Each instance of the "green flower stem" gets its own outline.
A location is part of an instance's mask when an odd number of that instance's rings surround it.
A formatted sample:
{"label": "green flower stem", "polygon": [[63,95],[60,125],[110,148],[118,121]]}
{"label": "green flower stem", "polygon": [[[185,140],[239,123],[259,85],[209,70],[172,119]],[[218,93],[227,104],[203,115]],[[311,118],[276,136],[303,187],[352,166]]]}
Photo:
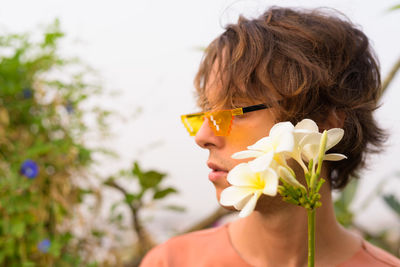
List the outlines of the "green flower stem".
{"label": "green flower stem", "polygon": [[305,177],[307,185],[307,188],[310,188],[311,176],[312,173],[313,159],[311,159],[308,166],[308,171],[309,172],[305,173]]}
{"label": "green flower stem", "polygon": [[308,224],[308,267],[314,267],[315,253],[315,216],[316,210],[315,208],[310,210],[307,210]]}
{"label": "green flower stem", "polygon": [[316,208],[321,206],[319,190],[325,181],[324,179],[320,178],[323,160],[325,156],[327,141],[327,131],[324,131],[321,137],[317,162],[314,162],[312,158],[308,165],[308,172],[305,173],[305,179],[307,183],[307,190],[304,188],[296,188],[281,178],[282,186],[279,187],[279,192],[282,196],[284,201],[304,207],[307,211],[308,225],[308,267],[314,267],[315,255],[315,220]]}

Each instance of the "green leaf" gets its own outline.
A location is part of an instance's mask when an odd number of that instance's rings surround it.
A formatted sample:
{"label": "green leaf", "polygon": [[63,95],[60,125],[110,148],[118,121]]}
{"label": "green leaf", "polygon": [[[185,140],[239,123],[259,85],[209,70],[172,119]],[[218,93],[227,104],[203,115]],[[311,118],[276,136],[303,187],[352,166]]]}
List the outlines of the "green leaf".
{"label": "green leaf", "polygon": [[182,206],[176,205],[167,205],[162,207],[165,208],[163,209],[170,210],[178,212],[185,212],[186,210],[186,208]]}
{"label": "green leaf", "polygon": [[91,189],[85,189],[79,188],[79,194],[85,195],[86,194],[93,194],[93,190]]}
{"label": "green leaf", "polygon": [[45,144],[42,142],[41,142],[30,148],[26,151],[26,157],[29,158],[34,158],[40,155],[42,155],[50,152],[54,147],[52,143]]}
{"label": "green leaf", "polygon": [[15,221],[11,226],[11,231],[12,235],[16,236],[17,238],[21,238],[25,233],[25,223],[22,221]]}
{"label": "green leaf", "polygon": [[162,180],[166,175],[162,173],[160,173],[156,171],[151,170],[141,174],[143,175],[141,176],[139,176],[139,182],[142,188],[144,189],[153,188],[157,186]]}
{"label": "green leaf", "polygon": [[127,193],[125,196],[125,201],[127,204],[131,204],[132,202],[138,198],[139,197],[135,194],[133,194]]}
{"label": "green leaf", "polygon": [[142,172],[139,165],[137,161],[135,161],[134,164],[134,166],[132,170],[132,174],[140,179],[141,175],[142,177]]}
{"label": "green leaf", "polygon": [[57,257],[59,257],[61,252],[62,247],[62,243],[61,245],[60,241],[56,240],[51,240],[51,244],[49,249],[49,253],[54,256]]}
{"label": "green leaf", "polygon": [[6,253],[4,251],[0,250],[0,263],[3,263],[4,257],[5,259]]}
{"label": "green leaf", "polygon": [[177,193],[178,191],[174,188],[170,187],[162,190],[157,190],[154,195],[153,198],[154,199],[161,199],[172,193]]}
{"label": "green leaf", "polygon": [[355,196],[358,186],[358,180],[353,179],[353,180],[349,182],[349,183],[342,192],[339,198],[339,199],[343,204],[344,206],[348,208]]}
{"label": "green leaf", "polygon": [[6,256],[10,256],[14,255],[15,251],[14,250],[16,242],[16,239],[12,238],[7,238],[4,243],[3,249]]}
{"label": "green leaf", "polygon": [[341,194],[337,200],[335,200],[334,204],[334,208],[336,217],[340,224],[341,224],[346,227],[350,226],[352,223],[354,215],[350,208],[349,208],[352,201],[353,200],[357,190],[358,184],[358,180],[353,179],[346,187],[341,193]]}
{"label": "green leaf", "polygon": [[91,152],[93,152],[89,149],[85,148],[81,146],[78,146],[79,150],[78,157],[80,161],[83,165],[88,162],[92,159]]}
{"label": "green leaf", "polygon": [[399,9],[400,9],[400,4],[393,6],[388,9],[388,11],[393,11]]}
{"label": "green leaf", "polygon": [[396,198],[395,196],[391,194],[392,195],[384,195],[383,198],[386,204],[399,216],[400,216],[400,203]]}
{"label": "green leaf", "polygon": [[92,235],[98,238],[103,238],[101,237],[105,236],[105,232],[100,230],[94,229],[92,231]]}
{"label": "green leaf", "polygon": [[22,267],[35,267],[36,265],[34,262],[30,261],[24,261]]}

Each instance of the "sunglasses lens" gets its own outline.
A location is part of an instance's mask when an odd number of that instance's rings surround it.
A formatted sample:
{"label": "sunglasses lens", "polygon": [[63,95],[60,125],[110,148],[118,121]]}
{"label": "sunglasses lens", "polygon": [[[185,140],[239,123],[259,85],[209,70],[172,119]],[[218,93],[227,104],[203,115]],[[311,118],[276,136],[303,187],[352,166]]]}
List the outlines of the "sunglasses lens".
{"label": "sunglasses lens", "polygon": [[210,112],[207,117],[209,120],[209,124],[213,131],[216,136],[224,136],[228,134],[230,130],[231,124],[233,119],[232,112],[229,110],[222,110],[224,111],[220,111]]}
{"label": "sunglasses lens", "polygon": [[196,134],[201,127],[203,123],[203,114],[199,114],[197,115],[182,115],[181,118],[182,122],[189,133],[191,137],[192,136],[196,135]]}

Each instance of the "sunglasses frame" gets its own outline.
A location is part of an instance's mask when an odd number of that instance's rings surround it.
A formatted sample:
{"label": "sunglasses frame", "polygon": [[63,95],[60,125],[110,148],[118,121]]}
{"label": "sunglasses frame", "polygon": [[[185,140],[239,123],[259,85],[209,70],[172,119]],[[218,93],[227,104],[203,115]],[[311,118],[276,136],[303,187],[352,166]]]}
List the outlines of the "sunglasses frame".
{"label": "sunglasses frame", "polygon": [[[249,112],[265,109],[269,108],[269,106],[265,104],[259,104],[255,105],[239,108],[224,110],[209,111],[189,114],[183,115],[181,115],[181,118],[182,122],[189,133],[192,136],[196,135],[199,129],[195,130],[191,129],[193,127],[187,126],[191,124],[186,120],[189,118],[197,117],[201,117],[204,121],[204,118],[212,118],[213,114],[220,112],[227,112],[227,111],[231,112],[231,120],[227,131],[221,133],[216,130],[211,124],[212,123],[210,119],[209,120],[209,125],[210,127],[213,131],[216,136],[225,136],[229,135],[229,134],[234,116],[239,116]],[[214,120],[213,122],[215,126],[217,126]]]}

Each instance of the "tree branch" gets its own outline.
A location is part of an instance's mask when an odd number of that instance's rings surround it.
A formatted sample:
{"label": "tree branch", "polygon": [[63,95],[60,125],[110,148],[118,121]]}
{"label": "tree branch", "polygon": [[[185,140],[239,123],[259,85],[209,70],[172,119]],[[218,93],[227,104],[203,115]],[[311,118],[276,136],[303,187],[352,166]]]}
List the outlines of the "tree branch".
{"label": "tree branch", "polygon": [[384,80],[382,84],[382,90],[381,97],[384,94],[387,88],[394,78],[397,72],[399,71],[400,67],[400,57],[393,66],[391,70]]}
{"label": "tree branch", "polygon": [[[132,222],[134,231],[135,231],[139,241],[139,256],[141,257],[156,244],[146,230],[142,225],[139,217],[138,212],[142,205],[139,203],[138,205],[134,205],[134,203],[127,203],[132,215]],[[112,180],[110,180],[105,182],[105,185],[107,185],[116,189],[121,192],[124,196],[125,197],[129,194],[124,188],[117,184]]]}

